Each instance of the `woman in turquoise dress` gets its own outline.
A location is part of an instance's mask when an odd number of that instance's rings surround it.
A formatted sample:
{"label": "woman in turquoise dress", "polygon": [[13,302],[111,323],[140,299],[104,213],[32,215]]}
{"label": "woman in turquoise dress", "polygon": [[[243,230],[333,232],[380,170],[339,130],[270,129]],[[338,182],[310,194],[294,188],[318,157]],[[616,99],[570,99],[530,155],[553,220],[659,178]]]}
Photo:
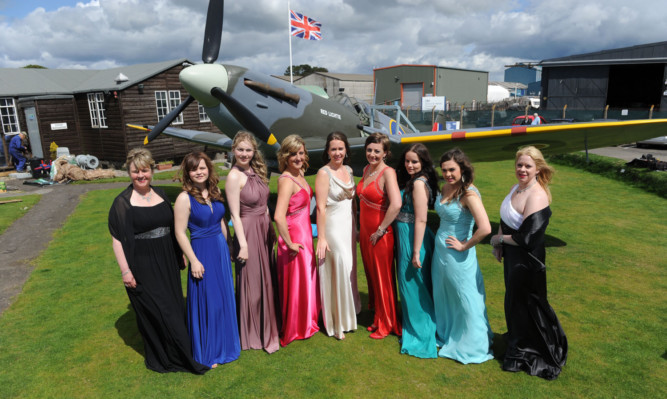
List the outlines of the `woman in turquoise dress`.
{"label": "woman in turquoise dress", "polygon": [[[207,155],[201,152],[187,154],[181,165],[183,189],[175,201],[175,234],[179,244],[190,263],[190,272],[187,287],[187,318],[188,328],[192,342],[192,352],[196,361],[212,368],[236,360],[240,354],[240,344],[230,254],[226,240],[227,231],[224,219],[225,208],[212,163]],[[190,232],[190,241],[185,233],[188,228]]]}
{"label": "woman in turquoise dress", "polygon": [[[477,261],[475,245],[491,232],[489,220],[482,203],[479,191],[473,186],[474,170],[468,159],[460,149],[455,148],[442,155],[440,163],[445,183],[440,194],[436,197],[435,208],[441,220],[436,237],[435,250],[432,265],[433,290],[436,324],[436,338],[439,348],[439,356],[454,359],[464,364],[481,363],[493,358],[491,347],[493,334],[488,321],[485,304],[485,290],[482,275]],[[473,233],[473,227],[476,223],[478,229]]]}
{"label": "woman in turquoise dress", "polygon": [[435,335],[436,329],[431,291],[431,262],[434,246],[434,233],[426,226],[428,209],[434,207],[434,194],[438,191],[436,174],[427,149],[423,144],[417,143],[407,148],[403,153],[396,168],[398,184],[401,191],[402,206],[395,222],[397,269],[397,276],[402,314],[402,337],[401,352],[420,358],[437,358],[437,349]]}

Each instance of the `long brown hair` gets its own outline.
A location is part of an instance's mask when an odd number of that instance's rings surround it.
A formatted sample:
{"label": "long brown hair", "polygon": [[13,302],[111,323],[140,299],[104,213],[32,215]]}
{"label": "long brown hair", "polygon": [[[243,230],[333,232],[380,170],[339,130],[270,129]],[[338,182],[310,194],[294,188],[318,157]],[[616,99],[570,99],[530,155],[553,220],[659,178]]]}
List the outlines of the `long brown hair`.
{"label": "long brown hair", "polygon": [[535,163],[537,172],[536,179],[537,181],[546,192],[548,196],[549,204],[552,198],[548,186],[552,179],[555,170],[552,166],[548,165],[540,150],[533,146],[526,146],[517,151],[515,159],[515,164],[521,156],[525,155],[530,157]]}
{"label": "long brown hair", "polygon": [[218,186],[219,179],[210,158],[204,152],[193,152],[186,155],[183,160],[180,167],[180,172],[182,180],[182,184],[183,190],[187,192],[195,198],[200,204],[206,204],[201,191],[194,183],[190,177],[189,173],[197,168],[203,159],[208,169],[209,175],[205,184],[210,198],[212,200],[223,202],[221,191]]}
{"label": "long brown hair", "polygon": [[442,155],[440,159],[440,167],[445,162],[452,160],[457,163],[461,171],[461,184],[454,193],[452,199],[461,197],[467,190],[473,182],[474,178],[474,168],[469,159],[461,149],[457,147],[455,147]]}
{"label": "long brown hair", "polygon": [[[265,161],[262,154],[258,149],[258,145],[253,135],[249,132],[240,130],[235,136],[232,145],[232,153],[240,143],[244,141],[248,142],[253,149],[253,156],[250,162],[250,166],[253,170],[261,179],[266,185],[269,182],[267,168]],[[232,167],[236,162],[235,157],[232,162]]]}

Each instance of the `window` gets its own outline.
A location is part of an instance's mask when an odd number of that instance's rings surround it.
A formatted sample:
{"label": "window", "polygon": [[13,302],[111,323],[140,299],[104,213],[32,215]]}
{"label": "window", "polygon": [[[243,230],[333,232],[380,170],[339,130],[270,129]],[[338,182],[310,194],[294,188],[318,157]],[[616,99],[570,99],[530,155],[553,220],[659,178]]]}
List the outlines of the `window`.
{"label": "window", "polygon": [[1,119],[2,127],[4,134],[13,133],[19,133],[19,127],[15,103],[13,98],[0,98],[0,115]]}
{"label": "window", "polygon": [[104,105],[104,97],[103,93],[99,92],[97,93],[90,93],[87,95],[92,128],[93,127],[98,128],[107,128],[105,108]]}
{"label": "window", "polygon": [[[171,111],[177,107],[181,104],[181,98],[180,91],[176,90],[171,91],[156,91],[155,93],[157,113],[158,121],[162,119]],[[174,120],[172,124],[183,124],[183,117],[181,112]]]}
{"label": "window", "polygon": [[198,104],[199,117],[199,121],[202,122],[209,122],[211,121],[208,115],[205,111],[205,109],[203,105],[202,104]]}

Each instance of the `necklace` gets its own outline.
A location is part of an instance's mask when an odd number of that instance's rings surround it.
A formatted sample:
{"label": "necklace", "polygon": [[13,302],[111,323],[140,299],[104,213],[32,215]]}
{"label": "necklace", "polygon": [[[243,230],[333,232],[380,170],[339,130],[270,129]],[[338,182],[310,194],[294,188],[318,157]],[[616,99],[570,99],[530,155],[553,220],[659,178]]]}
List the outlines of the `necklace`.
{"label": "necklace", "polygon": [[152,189],[145,195],[143,195],[137,191],[136,191],[140,196],[140,197],[148,203],[150,203],[152,196]]}
{"label": "necklace", "polygon": [[211,211],[212,212],[213,212],[213,208],[210,198],[206,197],[208,198],[205,198],[205,201],[206,203],[209,207]]}
{"label": "necklace", "polygon": [[380,168],[376,168],[378,169],[373,172],[371,172],[367,174],[367,177],[370,178],[374,176],[379,172]]}
{"label": "necklace", "polygon": [[537,180],[536,180],[531,183],[531,184],[526,187],[522,189],[518,189],[514,192],[517,194],[523,193],[529,189],[537,183]]}

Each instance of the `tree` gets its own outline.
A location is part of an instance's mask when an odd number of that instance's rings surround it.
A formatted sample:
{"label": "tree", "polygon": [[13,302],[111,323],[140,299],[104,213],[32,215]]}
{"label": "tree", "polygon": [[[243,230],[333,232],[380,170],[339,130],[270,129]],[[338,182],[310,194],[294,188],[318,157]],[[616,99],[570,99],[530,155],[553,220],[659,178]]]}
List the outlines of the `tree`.
{"label": "tree", "polygon": [[[300,76],[306,76],[313,73],[318,72],[328,72],[328,69],[321,67],[316,66],[314,67],[308,64],[303,64],[299,65],[292,65],[292,71],[293,75]],[[290,75],[290,69],[288,65],[284,73],[285,77]]]}
{"label": "tree", "polygon": [[25,66],[22,68],[31,69],[49,69],[45,67],[44,66],[32,64],[30,64]]}

